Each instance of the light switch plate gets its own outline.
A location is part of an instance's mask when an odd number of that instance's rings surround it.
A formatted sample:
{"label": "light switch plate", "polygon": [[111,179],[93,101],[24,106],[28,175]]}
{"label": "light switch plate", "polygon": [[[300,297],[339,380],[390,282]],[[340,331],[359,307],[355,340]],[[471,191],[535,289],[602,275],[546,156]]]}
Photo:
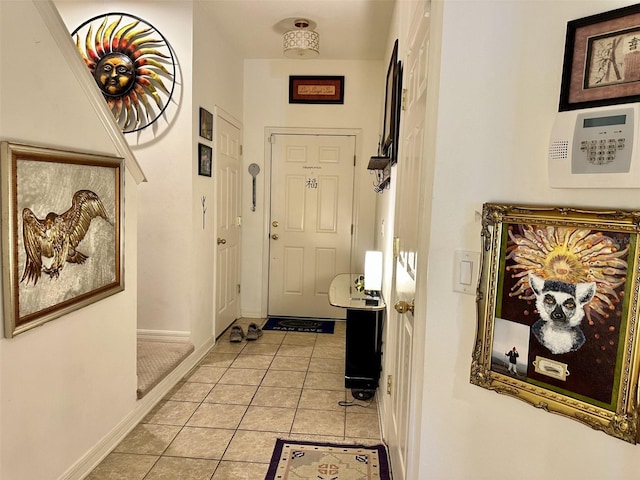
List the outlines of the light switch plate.
{"label": "light switch plate", "polygon": [[480,257],[480,253],[476,252],[460,250],[456,250],[454,254],[454,263],[453,286],[454,291],[472,295],[476,295]]}

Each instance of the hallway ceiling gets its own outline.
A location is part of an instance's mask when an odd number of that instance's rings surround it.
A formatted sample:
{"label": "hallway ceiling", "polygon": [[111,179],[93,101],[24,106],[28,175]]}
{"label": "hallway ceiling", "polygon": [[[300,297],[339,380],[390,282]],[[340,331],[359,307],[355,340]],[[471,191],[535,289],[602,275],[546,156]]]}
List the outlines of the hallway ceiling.
{"label": "hallway ceiling", "polygon": [[221,35],[237,48],[238,52],[246,59],[285,59],[282,51],[283,35],[285,31],[292,29],[294,20],[300,18],[308,19],[317,24],[315,29],[320,35],[320,51],[319,60],[337,59],[360,60],[383,60],[386,54],[385,49],[395,0],[201,0],[211,13],[212,18]]}

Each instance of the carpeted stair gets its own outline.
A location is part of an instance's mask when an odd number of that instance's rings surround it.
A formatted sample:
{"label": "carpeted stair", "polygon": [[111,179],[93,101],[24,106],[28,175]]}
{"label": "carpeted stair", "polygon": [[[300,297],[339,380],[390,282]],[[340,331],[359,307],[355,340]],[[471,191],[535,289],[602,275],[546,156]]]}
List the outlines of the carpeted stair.
{"label": "carpeted stair", "polygon": [[156,385],[171,372],[187,357],[194,351],[194,347],[191,343],[173,342],[167,342],[137,338],[137,367],[138,383],[137,396],[139,400],[146,394]]}

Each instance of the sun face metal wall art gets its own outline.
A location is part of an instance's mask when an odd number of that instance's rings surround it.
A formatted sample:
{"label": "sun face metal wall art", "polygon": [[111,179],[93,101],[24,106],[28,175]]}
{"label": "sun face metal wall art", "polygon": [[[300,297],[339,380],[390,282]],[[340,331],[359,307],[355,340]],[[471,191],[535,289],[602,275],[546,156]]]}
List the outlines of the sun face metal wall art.
{"label": "sun face metal wall art", "polygon": [[97,16],[87,21],[74,30],[72,34],[78,49],[106,100],[118,124],[124,133],[136,132],[149,126],[162,116],[169,103],[174,91],[176,67],[172,49],[164,37],[153,26],[139,18],[125,13],[111,13]]}

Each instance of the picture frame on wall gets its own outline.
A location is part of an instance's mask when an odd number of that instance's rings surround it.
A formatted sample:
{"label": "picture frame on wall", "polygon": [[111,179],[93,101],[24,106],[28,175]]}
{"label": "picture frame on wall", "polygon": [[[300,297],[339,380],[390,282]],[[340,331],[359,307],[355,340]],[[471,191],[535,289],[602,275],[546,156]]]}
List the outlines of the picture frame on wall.
{"label": "picture frame on wall", "polygon": [[402,64],[398,60],[398,41],[396,38],[387,70],[383,123],[382,128],[380,151],[383,156],[389,157],[392,165],[396,163],[398,159],[397,153],[398,147],[400,111],[401,105],[402,77]]}
{"label": "picture frame on wall", "polygon": [[559,109],[563,111],[627,103],[640,101],[640,4],[618,9],[570,21],[567,26]]}
{"label": "picture frame on wall", "polygon": [[124,252],[122,199],[124,183],[122,158],[6,142],[0,144],[2,213],[3,304],[5,337],[10,338],[124,290],[123,259]]}
{"label": "picture frame on wall", "polygon": [[211,141],[213,138],[213,114],[200,106],[199,113],[199,119],[200,135],[201,137]]}
{"label": "picture frame on wall", "polygon": [[289,104],[344,104],[344,76],[289,76]]}
{"label": "picture frame on wall", "polygon": [[212,177],[212,159],[213,151],[211,147],[207,145],[199,143],[198,146],[198,175],[203,176]]}
{"label": "picture frame on wall", "polygon": [[635,444],[638,440],[637,410],[638,352],[637,324],[640,251],[638,245],[638,212],[557,207],[524,206],[486,203],[482,213],[482,254],[480,280],[478,286],[478,321],[470,378],[472,384],[517,398],[544,410],[562,415],[617,438]]}

